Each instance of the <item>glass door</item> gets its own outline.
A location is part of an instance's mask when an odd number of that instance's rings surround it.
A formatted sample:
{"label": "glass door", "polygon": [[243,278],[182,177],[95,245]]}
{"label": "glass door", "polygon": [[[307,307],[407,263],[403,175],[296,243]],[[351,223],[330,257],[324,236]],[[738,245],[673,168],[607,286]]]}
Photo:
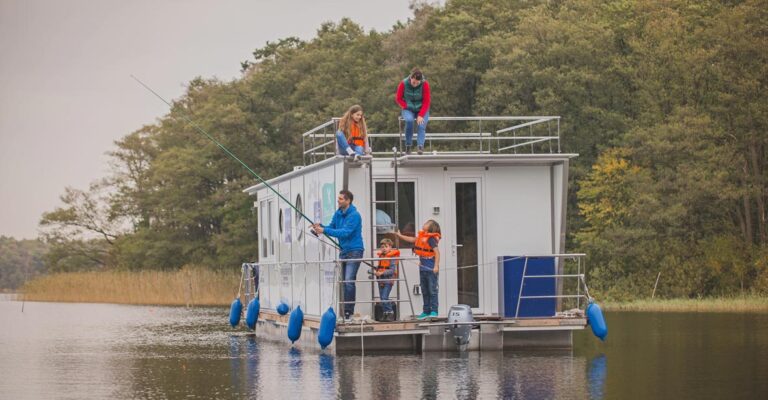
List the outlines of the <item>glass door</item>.
{"label": "glass door", "polygon": [[452,183],[454,194],[454,231],[455,237],[451,246],[451,258],[455,259],[456,270],[457,298],[458,304],[465,304],[475,309],[480,308],[480,270],[478,266],[480,258],[479,235],[480,212],[479,207],[479,189],[480,183],[479,179],[453,178]]}

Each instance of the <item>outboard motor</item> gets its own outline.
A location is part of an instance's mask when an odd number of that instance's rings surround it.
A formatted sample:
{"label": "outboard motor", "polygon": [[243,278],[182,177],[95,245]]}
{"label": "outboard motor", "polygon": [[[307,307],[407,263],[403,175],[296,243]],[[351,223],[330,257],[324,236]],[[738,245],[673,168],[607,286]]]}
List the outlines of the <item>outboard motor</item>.
{"label": "outboard motor", "polygon": [[450,307],[448,317],[449,328],[453,336],[455,343],[460,351],[465,351],[470,341],[471,333],[474,320],[472,313],[471,307],[467,305],[459,304]]}

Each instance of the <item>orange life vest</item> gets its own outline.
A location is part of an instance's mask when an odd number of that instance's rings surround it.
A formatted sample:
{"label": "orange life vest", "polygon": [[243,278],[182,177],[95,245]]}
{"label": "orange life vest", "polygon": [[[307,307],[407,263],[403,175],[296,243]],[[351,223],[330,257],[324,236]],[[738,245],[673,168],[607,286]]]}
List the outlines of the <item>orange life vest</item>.
{"label": "orange life vest", "polygon": [[[393,249],[388,252],[384,254],[381,250],[376,253],[379,258],[385,258],[400,257],[400,251],[397,249]],[[389,269],[391,265],[391,260],[380,260],[378,266],[377,271],[383,272]],[[398,276],[398,270],[399,269],[395,268],[394,273],[394,277],[397,278]]]}
{"label": "orange life vest", "polygon": [[351,146],[356,146],[365,147],[365,140],[359,125],[353,122],[351,122],[349,127],[350,135],[348,139],[348,144]]}
{"label": "orange life vest", "polygon": [[421,257],[434,257],[435,255],[434,249],[429,245],[429,239],[434,237],[439,240],[441,236],[440,233],[431,233],[420,230],[416,239],[413,249],[414,253]]}

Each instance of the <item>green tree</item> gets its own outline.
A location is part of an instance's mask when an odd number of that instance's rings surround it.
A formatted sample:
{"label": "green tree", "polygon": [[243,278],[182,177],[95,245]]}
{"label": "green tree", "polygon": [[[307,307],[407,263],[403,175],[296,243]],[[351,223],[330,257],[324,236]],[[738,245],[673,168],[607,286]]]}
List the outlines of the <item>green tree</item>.
{"label": "green tree", "polygon": [[24,282],[33,278],[44,272],[44,258],[48,248],[46,244],[39,240],[17,240],[10,237],[0,236],[0,289],[9,290],[16,290],[22,286]]}

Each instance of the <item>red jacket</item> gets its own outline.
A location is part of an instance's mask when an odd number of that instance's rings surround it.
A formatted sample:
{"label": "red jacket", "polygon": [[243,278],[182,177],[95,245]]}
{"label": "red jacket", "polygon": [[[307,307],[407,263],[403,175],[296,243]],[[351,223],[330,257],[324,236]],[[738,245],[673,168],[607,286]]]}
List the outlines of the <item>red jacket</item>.
{"label": "red jacket", "polygon": [[[429,112],[431,100],[431,95],[429,83],[425,80],[422,84],[422,105],[421,109],[418,114],[419,116],[423,117],[428,112]],[[397,88],[396,95],[396,102],[400,105],[401,109],[406,109],[407,105],[404,96],[404,89],[405,89],[403,80],[401,80]]]}

